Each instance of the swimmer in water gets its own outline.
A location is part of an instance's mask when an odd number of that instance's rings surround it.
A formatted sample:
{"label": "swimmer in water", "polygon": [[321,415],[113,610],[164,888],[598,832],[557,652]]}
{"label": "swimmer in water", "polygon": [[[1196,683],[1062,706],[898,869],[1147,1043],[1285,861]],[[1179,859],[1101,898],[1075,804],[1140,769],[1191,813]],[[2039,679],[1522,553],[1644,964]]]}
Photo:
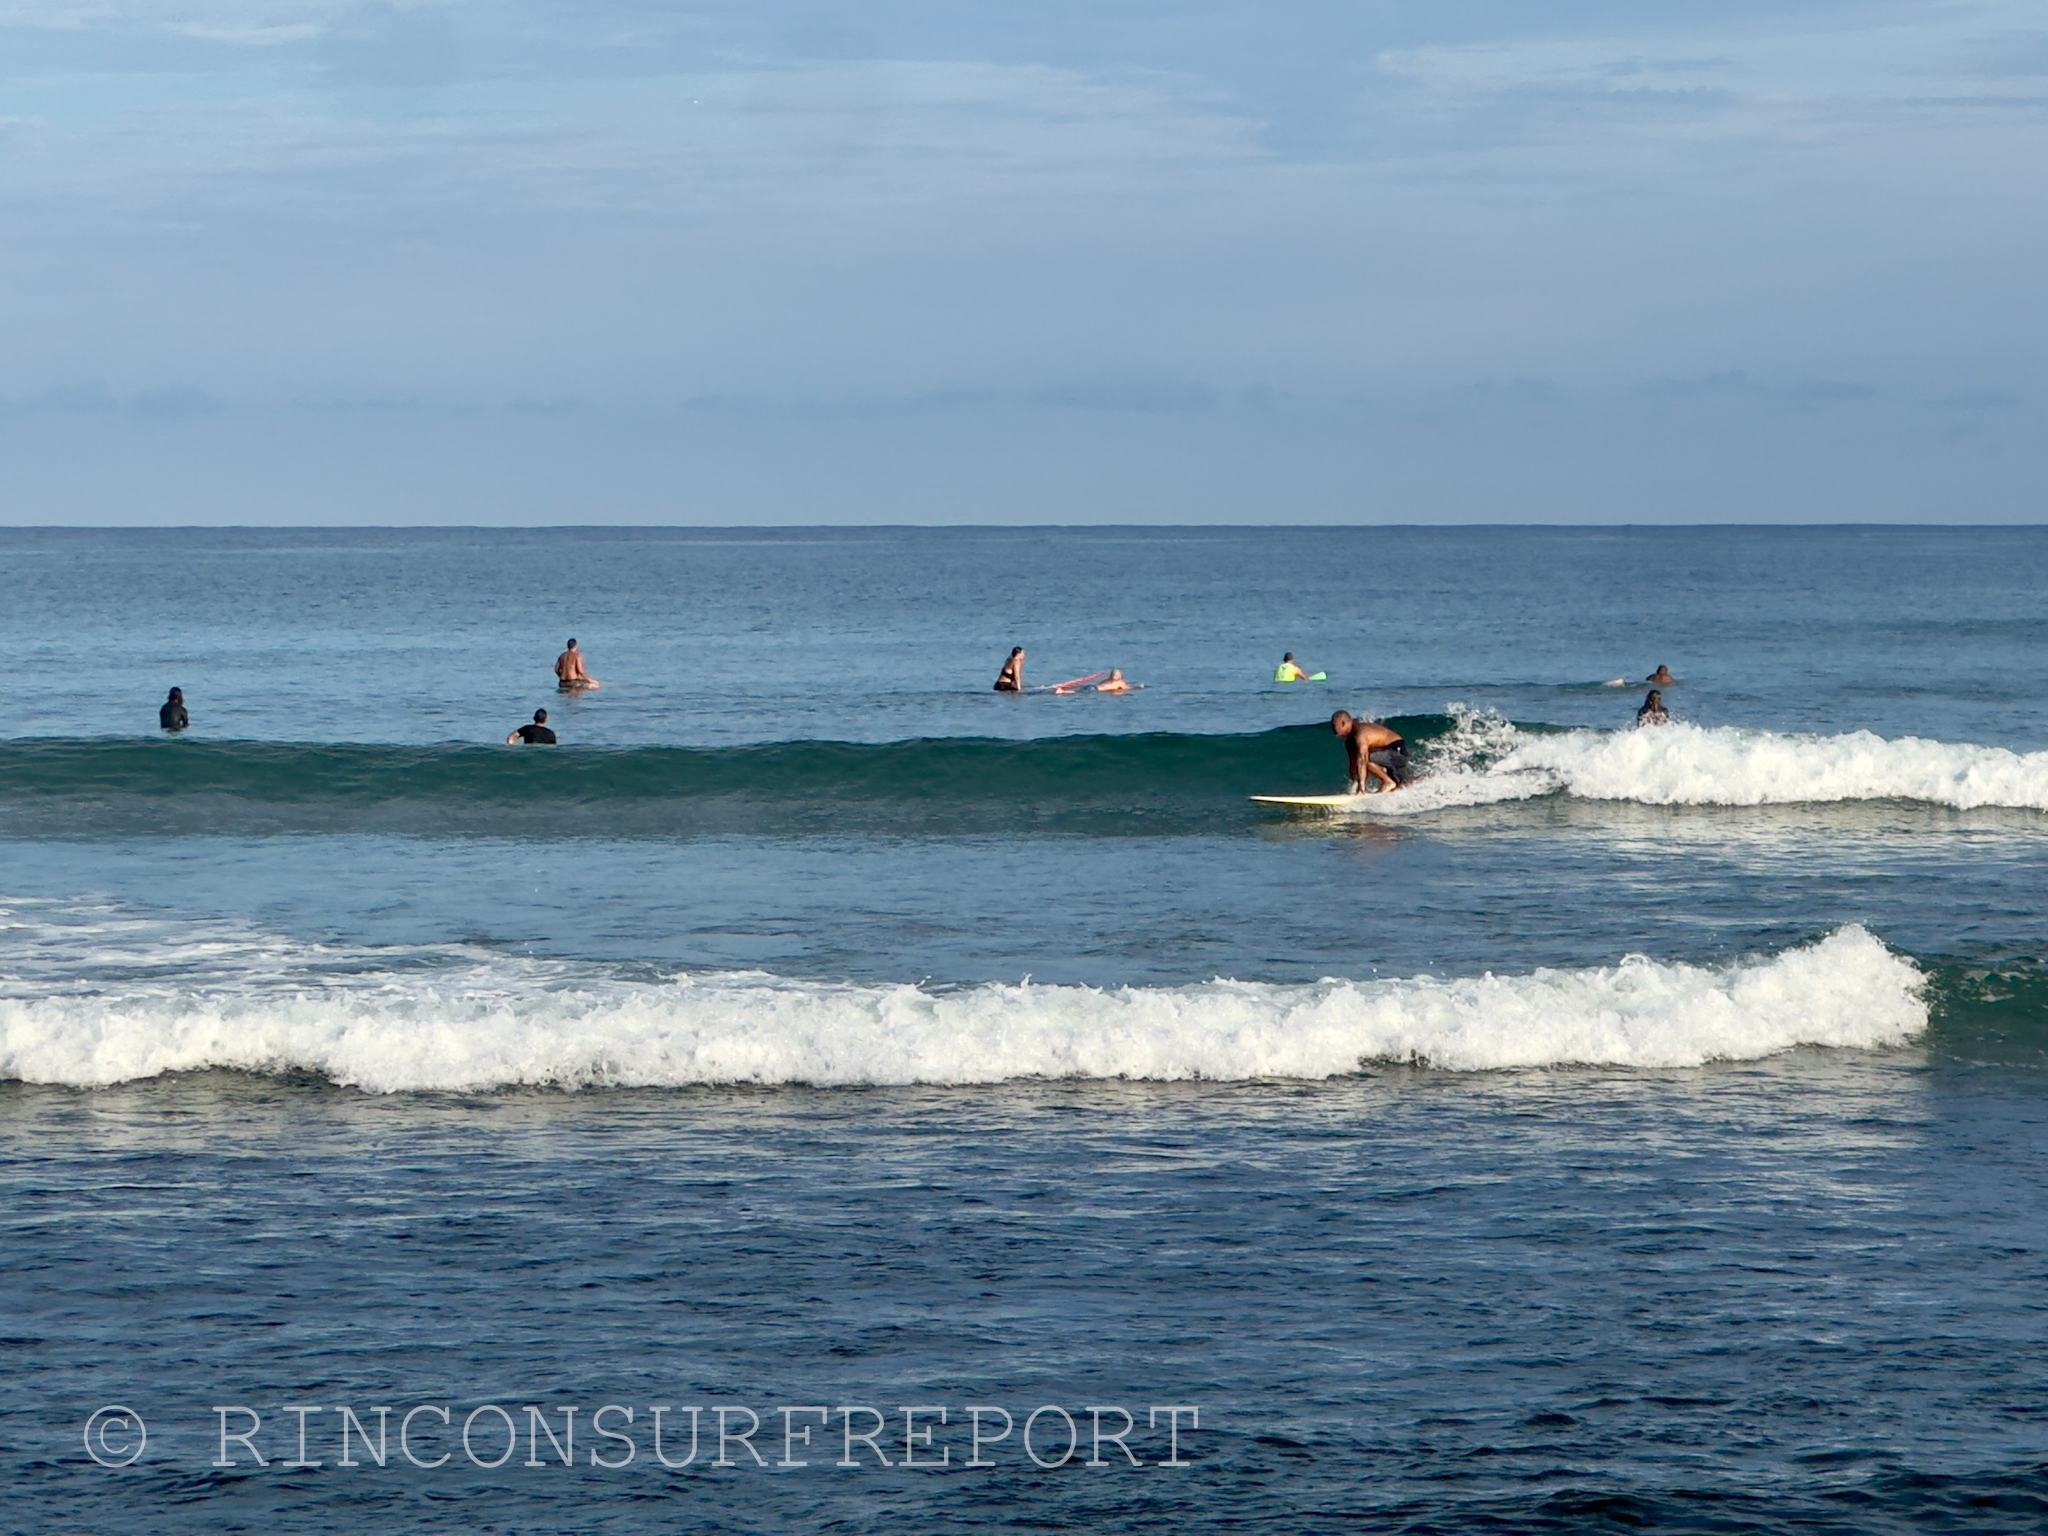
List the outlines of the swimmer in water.
{"label": "swimmer in water", "polygon": [[1670,718],[1659,690],[1651,689],[1648,694],[1636,717],[1636,727],[1663,725],[1669,723]]}
{"label": "swimmer in water", "polygon": [[1671,686],[1676,685],[1680,682],[1670,672],[1667,666],[1661,664],[1656,670],[1644,680],[1648,684],[1660,686]]}
{"label": "swimmer in water", "polygon": [[1411,781],[1413,777],[1402,736],[1380,723],[1358,720],[1346,711],[1339,710],[1331,718],[1332,731],[1344,741],[1349,759],[1350,789],[1353,794],[1365,794],[1369,781],[1376,779],[1384,786],[1381,792],[1391,792]]}
{"label": "swimmer in water", "polygon": [[532,723],[518,727],[507,738],[507,744],[559,744],[555,732],[546,724],[548,717],[545,709],[540,709],[535,712]]}
{"label": "swimmer in water", "polygon": [[1298,665],[1292,652],[1284,654],[1283,660],[1276,671],[1275,678],[1276,683],[1291,683],[1309,681],[1311,676]]}
{"label": "swimmer in water", "polygon": [[604,685],[589,675],[576,639],[572,637],[567,641],[565,651],[558,657],[555,668],[559,688],[564,691],[597,691]]}
{"label": "swimmer in water", "polygon": [[1024,690],[1024,664],[1027,652],[1019,645],[1013,649],[1003,666],[994,685],[994,691],[1021,694]]}
{"label": "swimmer in water", "polygon": [[1109,678],[1095,687],[1094,691],[1101,693],[1122,693],[1133,691],[1133,685],[1128,682],[1120,670],[1112,669]]}
{"label": "swimmer in water", "polygon": [[187,729],[190,723],[181,688],[173,687],[169,690],[167,701],[159,708],[160,728],[167,732],[179,732]]}

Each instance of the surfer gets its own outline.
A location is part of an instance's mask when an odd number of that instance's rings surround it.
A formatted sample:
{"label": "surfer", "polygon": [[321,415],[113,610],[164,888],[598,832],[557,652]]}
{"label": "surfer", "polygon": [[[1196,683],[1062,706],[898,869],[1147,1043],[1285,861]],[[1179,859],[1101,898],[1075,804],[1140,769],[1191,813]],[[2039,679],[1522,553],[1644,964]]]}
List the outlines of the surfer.
{"label": "surfer", "polygon": [[1661,664],[1656,670],[1644,680],[1648,684],[1660,686],[1671,686],[1676,685],[1680,682],[1670,672],[1667,665]]}
{"label": "surfer", "polygon": [[1384,786],[1382,792],[1391,792],[1411,781],[1414,776],[1402,737],[1381,723],[1357,720],[1346,711],[1339,710],[1331,718],[1332,731],[1345,742],[1349,763],[1351,793],[1365,794],[1369,780],[1376,779]]}
{"label": "surfer", "polygon": [[1293,652],[1285,654],[1275,674],[1275,683],[1292,683],[1310,681],[1310,675],[1299,666]]}
{"label": "surfer", "polygon": [[165,704],[160,707],[159,715],[160,729],[169,732],[178,732],[189,728],[189,719],[181,688],[171,687]]}
{"label": "surfer", "polygon": [[1667,724],[1670,718],[1662,699],[1661,690],[1651,689],[1636,716],[1637,728]]}
{"label": "surfer", "polygon": [[555,668],[559,688],[564,691],[593,691],[601,689],[603,685],[589,674],[576,639],[572,637],[567,642],[565,651],[558,657]]}
{"label": "surfer", "polygon": [[1096,685],[1094,691],[1101,693],[1121,693],[1133,691],[1133,686],[1125,678],[1120,669],[1112,669],[1108,679]]}
{"label": "surfer", "polygon": [[1024,663],[1027,651],[1019,645],[1013,649],[1003,666],[994,685],[994,691],[1020,694],[1024,692]]}
{"label": "surfer", "polygon": [[546,724],[548,717],[546,709],[537,709],[531,723],[518,727],[506,738],[507,744],[558,744],[558,739],[554,731]]}

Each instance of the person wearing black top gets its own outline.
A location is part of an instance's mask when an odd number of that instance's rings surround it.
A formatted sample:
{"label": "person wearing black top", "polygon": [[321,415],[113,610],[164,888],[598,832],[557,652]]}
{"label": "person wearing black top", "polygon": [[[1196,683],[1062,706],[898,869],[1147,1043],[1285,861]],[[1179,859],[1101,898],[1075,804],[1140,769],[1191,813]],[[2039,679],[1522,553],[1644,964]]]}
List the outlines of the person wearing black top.
{"label": "person wearing black top", "polygon": [[1020,694],[1024,692],[1024,665],[1026,653],[1022,646],[1015,647],[1003,665],[994,686],[994,691]]}
{"label": "person wearing black top", "polygon": [[189,718],[180,688],[172,687],[169,691],[167,700],[160,708],[159,714],[160,728],[169,732],[184,731],[189,725]]}
{"label": "person wearing black top", "polygon": [[546,709],[540,709],[535,712],[532,723],[518,727],[507,738],[507,744],[557,744],[557,735],[546,723],[548,717]]}

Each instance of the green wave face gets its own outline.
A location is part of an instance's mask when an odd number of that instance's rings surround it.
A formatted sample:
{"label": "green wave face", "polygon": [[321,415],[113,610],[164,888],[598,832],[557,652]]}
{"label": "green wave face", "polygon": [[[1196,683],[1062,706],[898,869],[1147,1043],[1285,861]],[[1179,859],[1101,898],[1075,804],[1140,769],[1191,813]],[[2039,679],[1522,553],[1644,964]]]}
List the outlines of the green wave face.
{"label": "green wave face", "polygon": [[1943,962],[1923,963],[1929,974],[1924,993],[1930,1014],[1929,1046],[1939,1055],[1970,1064],[2048,1068],[2048,969],[2037,962],[2016,962],[1992,968]]}
{"label": "green wave face", "polygon": [[[1076,736],[1025,741],[929,739],[877,745],[803,741],[724,748],[540,749],[451,745],[414,747],[183,741],[35,741],[0,744],[0,835],[31,836],[370,831],[455,835],[685,835],[730,832],[892,831],[945,833],[1045,830],[1156,833],[1215,829],[1219,817],[1246,824],[1263,819],[1246,804],[1251,793],[1328,793],[1344,785],[1345,755],[1324,724],[1237,735]],[[1390,720],[1418,749],[1453,728],[1448,716]]]}

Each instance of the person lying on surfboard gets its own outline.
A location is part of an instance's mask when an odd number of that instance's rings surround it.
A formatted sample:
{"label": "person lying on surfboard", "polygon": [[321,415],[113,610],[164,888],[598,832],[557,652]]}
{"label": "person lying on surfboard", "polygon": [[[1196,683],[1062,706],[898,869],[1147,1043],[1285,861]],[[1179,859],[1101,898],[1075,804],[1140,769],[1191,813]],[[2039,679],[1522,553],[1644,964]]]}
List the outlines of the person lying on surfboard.
{"label": "person lying on surfboard", "polygon": [[1338,710],[1331,718],[1332,731],[1345,742],[1349,763],[1351,793],[1365,794],[1370,780],[1377,779],[1383,786],[1382,792],[1394,791],[1411,781],[1414,776],[1406,752],[1404,738],[1379,722],[1357,720],[1346,711]]}
{"label": "person lying on surfboard", "polygon": [[994,685],[994,691],[1021,694],[1024,690],[1024,664],[1027,652],[1019,645],[1013,649],[1003,666]]}
{"label": "person lying on surfboard", "polygon": [[560,689],[566,691],[588,690],[593,691],[601,689],[602,684],[589,675],[576,639],[572,637],[567,642],[567,647],[554,665]]}
{"label": "person lying on surfboard", "polygon": [[1644,680],[1648,684],[1667,686],[1674,686],[1680,682],[1670,672],[1667,665],[1662,664]]}
{"label": "person lying on surfboard", "polygon": [[1112,669],[1107,680],[1096,685],[1094,691],[1101,693],[1120,693],[1133,691],[1134,685],[1130,684],[1119,669]]}

